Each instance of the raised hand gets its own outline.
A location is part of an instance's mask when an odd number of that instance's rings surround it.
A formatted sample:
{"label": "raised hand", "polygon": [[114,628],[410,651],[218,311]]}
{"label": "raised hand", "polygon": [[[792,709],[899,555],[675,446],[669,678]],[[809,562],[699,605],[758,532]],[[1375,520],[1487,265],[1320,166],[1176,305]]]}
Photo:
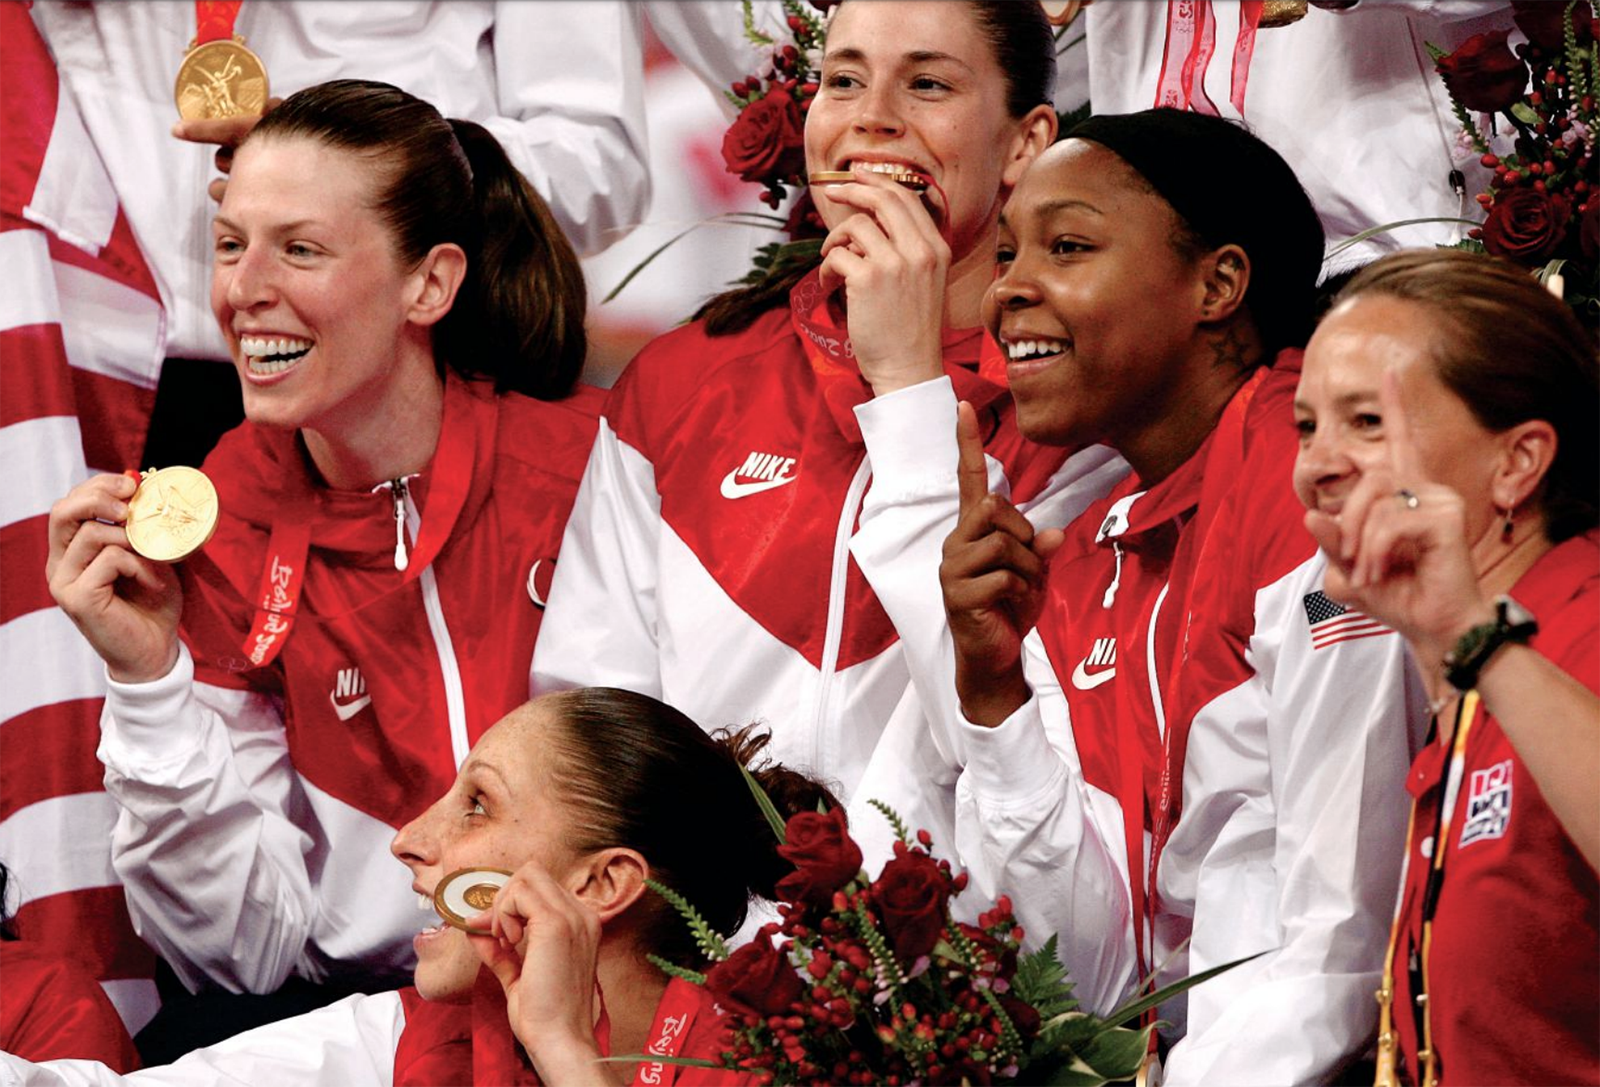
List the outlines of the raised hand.
{"label": "raised hand", "polygon": [[880,174],[857,165],[855,182],[831,185],[817,198],[847,205],[857,210],[829,233],[822,246],[821,283],[827,292],[843,286],[851,344],[863,376],[877,396],[941,376],[945,287],[951,253],[921,195]]}
{"label": "raised hand", "polygon": [[1336,516],[1310,509],[1304,522],[1329,560],[1324,589],[1329,597],[1362,610],[1396,629],[1412,643],[1421,661],[1438,661],[1468,627],[1493,619],[1493,610],[1480,589],[1467,540],[1464,502],[1457,491],[1426,478],[1402,403],[1395,374],[1390,370],[1383,375],[1379,391],[1384,437],[1384,457],[1365,471]]}
{"label": "raised hand", "polygon": [[1031,696],[1022,668],[1022,641],[1037,621],[1044,602],[1049,558],[1063,543],[1063,533],[1055,528],[1036,533],[1025,517],[1006,499],[989,491],[984,454],[973,407],[962,401],[957,415],[959,522],[944,544],[940,580],[955,647],[957,689],[965,717],[976,725],[997,726]]}
{"label": "raised hand", "polygon": [[[234,151],[266,113],[282,103],[282,97],[268,98],[263,113],[211,119],[180,120],[173,126],[172,135],[182,141],[220,145],[214,159],[216,168],[225,175],[230,173]],[[212,180],[208,187],[208,193],[215,202],[220,203],[226,190],[227,177]]]}
{"label": "raised hand", "polygon": [[472,945],[505,989],[511,1027],[547,1082],[574,1082],[558,1072],[588,1069],[579,1080],[594,1083],[604,1078],[594,1061],[600,1056],[594,1039],[596,976],[601,918],[575,895],[558,884],[537,861],[524,864],[498,892],[488,912],[467,922],[472,929],[487,929],[490,935],[469,935]]}
{"label": "raised hand", "polygon": [[182,607],[181,585],[169,566],[142,557],[131,550],[123,524],[137,483],[126,475],[100,474],[78,485],[51,508],[48,524],[49,547],[46,572],[51,594],[107,664],[111,678],[120,682],[144,682],[160,678],[170,672],[178,656],[178,628]]}

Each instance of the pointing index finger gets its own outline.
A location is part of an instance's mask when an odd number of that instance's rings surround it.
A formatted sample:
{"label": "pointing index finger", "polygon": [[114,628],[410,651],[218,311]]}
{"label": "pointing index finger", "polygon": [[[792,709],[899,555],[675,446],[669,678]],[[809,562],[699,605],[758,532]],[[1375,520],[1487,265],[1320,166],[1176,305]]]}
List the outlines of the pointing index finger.
{"label": "pointing index finger", "polygon": [[961,401],[958,405],[956,433],[958,450],[959,511],[963,515],[978,505],[989,492],[986,462],[974,409],[969,402]]}
{"label": "pointing index finger", "polygon": [[1385,369],[1380,380],[1379,397],[1389,463],[1393,478],[1401,487],[1421,483],[1424,478],[1420,461],[1401,399],[1398,376],[1391,366]]}

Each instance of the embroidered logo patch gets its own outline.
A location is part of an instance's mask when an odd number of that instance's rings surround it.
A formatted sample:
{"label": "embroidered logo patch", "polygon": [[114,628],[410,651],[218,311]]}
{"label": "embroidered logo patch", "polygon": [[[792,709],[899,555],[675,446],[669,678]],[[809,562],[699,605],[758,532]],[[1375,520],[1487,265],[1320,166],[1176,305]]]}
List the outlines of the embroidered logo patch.
{"label": "embroidered logo patch", "polygon": [[1506,832],[1511,814],[1512,794],[1512,760],[1508,759],[1485,769],[1472,771],[1470,789],[1466,802],[1459,847],[1463,848],[1477,841],[1502,837]]}

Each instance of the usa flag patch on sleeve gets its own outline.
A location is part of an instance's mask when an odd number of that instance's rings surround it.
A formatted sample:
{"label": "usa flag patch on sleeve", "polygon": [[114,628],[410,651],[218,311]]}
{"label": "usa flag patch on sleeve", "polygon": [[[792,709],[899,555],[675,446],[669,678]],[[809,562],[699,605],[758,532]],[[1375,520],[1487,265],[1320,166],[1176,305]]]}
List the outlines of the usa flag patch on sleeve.
{"label": "usa flag patch on sleeve", "polygon": [[1352,610],[1332,600],[1319,590],[1305,595],[1303,602],[1311,634],[1313,650],[1322,649],[1341,642],[1393,633],[1390,628],[1361,612]]}

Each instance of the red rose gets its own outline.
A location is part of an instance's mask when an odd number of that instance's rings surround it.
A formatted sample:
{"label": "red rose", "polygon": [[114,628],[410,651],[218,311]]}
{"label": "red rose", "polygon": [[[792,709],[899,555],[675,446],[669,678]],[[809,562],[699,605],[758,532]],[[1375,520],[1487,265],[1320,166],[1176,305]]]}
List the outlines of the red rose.
{"label": "red rose", "polygon": [[786,825],[786,844],[778,847],[778,854],[796,865],[796,871],[782,878],[775,889],[781,901],[827,906],[832,900],[833,893],[859,875],[862,862],[861,850],[848,834],[846,817],[843,809],[835,808],[825,814],[802,812],[790,817]]}
{"label": "red rose", "polygon": [[[1566,9],[1566,0],[1512,0],[1515,24],[1530,42],[1546,50],[1557,51],[1564,49],[1563,15]],[[1591,17],[1588,4],[1580,3],[1573,10],[1571,18],[1579,48],[1584,47],[1592,40]]]}
{"label": "red rose", "polygon": [[785,955],[766,938],[759,937],[732,952],[727,959],[713,965],[706,975],[706,988],[725,1009],[760,1018],[788,1013],[791,1005],[805,997],[805,986]]}
{"label": "red rose", "polygon": [[1435,65],[1451,94],[1466,109],[1486,112],[1505,111],[1521,98],[1529,77],[1528,70],[1505,44],[1510,31],[1500,30],[1475,35],[1450,54],[1438,59]]}
{"label": "red rose", "polygon": [[1600,197],[1591,196],[1589,202],[1580,219],[1580,250],[1584,260],[1593,262],[1600,254]]}
{"label": "red rose", "polygon": [[950,893],[949,881],[929,855],[906,851],[887,862],[871,891],[897,959],[908,968],[919,958],[930,953],[938,941],[947,921],[946,907]]}
{"label": "red rose", "polygon": [[746,181],[761,183],[782,179],[804,171],[803,119],[799,108],[784,88],[774,87],[761,98],[751,102],[742,109],[725,135],[722,149],[727,169]]}
{"label": "red rose", "polygon": [[1528,188],[1520,187],[1498,195],[1483,226],[1483,244],[1490,253],[1527,265],[1540,264],[1561,244],[1566,234],[1569,209],[1565,200]]}
{"label": "red rose", "polygon": [[828,229],[816,207],[810,191],[806,190],[801,194],[792,207],[784,228],[790,239],[796,241],[809,238],[821,238],[826,236]]}

